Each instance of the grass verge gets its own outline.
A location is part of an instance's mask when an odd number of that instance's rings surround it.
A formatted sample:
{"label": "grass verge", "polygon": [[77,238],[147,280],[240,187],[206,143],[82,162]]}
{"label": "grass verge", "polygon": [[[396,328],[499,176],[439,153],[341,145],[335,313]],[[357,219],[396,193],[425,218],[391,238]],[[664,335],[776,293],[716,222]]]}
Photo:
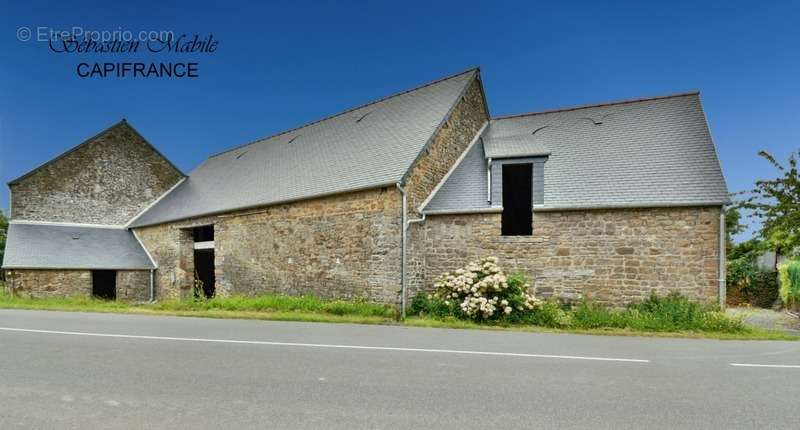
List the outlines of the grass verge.
{"label": "grass verge", "polygon": [[[0,292],[0,308],[13,309],[48,310],[199,317],[237,319],[247,319],[314,322],[401,325],[416,327],[522,331],[606,335],[755,340],[798,340],[799,338],[783,332],[767,330],[742,325],[735,330],[713,331],[713,327],[707,327],[703,330],[684,330],[678,325],[671,326],[651,317],[633,320],[630,314],[620,314],[599,309],[577,309],[571,313],[570,320],[581,322],[570,326],[553,327],[499,321],[479,323],[461,320],[451,317],[415,316],[398,322],[395,308],[363,301],[325,300],[309,296],[296,297],[277,295],[250,297],[238,296],[195,301],[168,300],[150,304],[138,304],[100,300],[84,297],[72,297],[39,299],[16,297]],[[721,324],[714,316],[713,325]],[[737,323],[724,322],[725,325]]]}

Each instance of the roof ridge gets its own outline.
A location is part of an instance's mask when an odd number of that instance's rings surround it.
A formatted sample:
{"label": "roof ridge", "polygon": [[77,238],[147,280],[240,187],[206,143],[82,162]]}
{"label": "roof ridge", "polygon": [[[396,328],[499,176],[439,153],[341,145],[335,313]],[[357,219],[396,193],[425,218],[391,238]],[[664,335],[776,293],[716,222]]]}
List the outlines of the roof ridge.
{"label": "roof ridge", "polygon": [[475,66],[460,72],[443,77],[414,87],[409,89],[394,93],[366,103],[347,109],[338,113],[327,116],[284,131],[253,140],[248,142],[213,154],[206,158],[209,159],[267,140],[305,128],[315,124],[335,118],[365,107],[373,105],[383,101],[416,91],[471,72],[479,71],[480,67]]}
{"label": "roof ridge", "polygon": [[491,119],[491,121],[517,118],[521,117],[532,116],[551,113],[564,112],[589,108],[609,106],[635,103],[640,102],[657,100],[681,97],[693,95],[697,95],[701,92],[697,90],[685,92],[676,93],[658,96],[644,97],[591,104],[578,105],[567,107],[517,114],[505,115],[498,116]]}

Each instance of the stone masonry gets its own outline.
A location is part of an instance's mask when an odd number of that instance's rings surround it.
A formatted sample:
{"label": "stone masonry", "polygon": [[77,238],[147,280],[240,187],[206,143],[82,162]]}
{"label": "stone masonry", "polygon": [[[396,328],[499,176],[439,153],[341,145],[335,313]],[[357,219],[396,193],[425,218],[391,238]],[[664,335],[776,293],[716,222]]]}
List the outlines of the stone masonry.
{"label": "stone masonry", "polygon": [[194,270],[191,226],[214,224],[216,292],[221,295],[242,294],[249,295],[271,293],[294,294],[313,294],[321,297],[358,298],[391,303],[395,302],[399,285],[400,197],[396,188],[382,188],[227,214],[141,228],[135,231],[158,264],[157,283],[159,297],[184,298],[191,294]]}
{"label": "stone masonry", "polygon": [[[190,227],[213,224],[215,231],[215,290],[219,295],[279,293],[296,295],[309,294],[329,298],[358,298],[387,303],[397,303],[400,284],[401,197],[395,186],[349,193],[244,211],[175,222],[136,229],[136,233],[157,263],[157,288],[159,297],[184,298],[190,296],[194,277],[193,248]],[[411,169],[406,182],[410,218],[418,216],[416,210],[449,170],[487,120],[481,87],[476,79],[450,114],[445,126],[433,137],[431,143]]]}
{"label": "stone masonry", "polygon": [[621,306],[633,301],[644,299],[653,292],[661,295],[675,290],[688,297],[705,302],[716,302],[718,295],[719,246],[718,248],[720,207],[675,208],[542,212],[534,212],[533,236],[504,236],[500,234],[501,214],[493,213],[431,216],[423,227],[424,234],[423,273],[417,274],[424,279],[424,285],[430,288],[436,277],[460,267],[469,261],[494,254],[509,272],[520,270],[532,278],[536,294],[541,297],[555,296],[567,300],[577,300],[583,297],[613,306]]}
{"label": "stone masonry", "polygon": [[181,173],[151,147],[136,131],[123,121],[31,173],[17,182],[9,184],[11,195],[11,219],[23,220],[123,225],[171,187],[182,177]]}
{"label": "stone masonry", "polygon": [[[461,102],[455,107],[446,124],[435,137],[431,144],[427,155],[421,158],[411,169],[406,182],[408,219],[420,218],[419,208],[437,186],[470,144],[482,127],[489,120],[480,84],[476,79],[468,88]],[[424,278],[416,276],[424,270],[424,261],[418,257],[422,254],[417,249],[423,240],[418,225],[413,225],[408,230],[407,273],[408,278],[407,285],[409,298],[413,296],[413,292],[423,287]]]}
{"label": "stone masonry", "polygon": [[[507,271],[521,270],[532,278],[537,296],[576,300],[586,298],[617,307],[650,295],[676,291],[699,301],[715,301],[718,293],[719,233],[720,207],[673,208],[555,211],[535,211],[532,236],[501,236],[501,213],[433,215],[409,228],[407,258],[408,298],[431,287],[436,277],[483,256],[496,255]],[[389,186],[166,223],[133,230],[156,263],[155,284],[158,299],[191,297],[195,271],[192,228],[213,224],[215,289],[217,295],[310,294],[326,298],[355,298],[397,304],[401,281],[402,197],[397,187]],[[124,121],[11,184],[11,219],[16,220],[107,224],[124,224],[183,178],[181,174]],[[404,178],[408,219],[420,219],[419,209],[489,119],[479,79],[473,81]],[[18,295],[44,297],[92,294],[91,270],[7,270],[8,287]],[[149,271],[117,271],[117,299],[143,302],[149,297]]]}
{"label": "stone masonry", "polygon": [[[6,285],[11,293],[18,296],[42,298],[55,297],[84,296],[88,297],[92,295],[92,270],[13,269],[6,271]],[[139,302],[149,300],[149,271],[143,270],[119,270],[116,277],[116,292],[117,300]]]}

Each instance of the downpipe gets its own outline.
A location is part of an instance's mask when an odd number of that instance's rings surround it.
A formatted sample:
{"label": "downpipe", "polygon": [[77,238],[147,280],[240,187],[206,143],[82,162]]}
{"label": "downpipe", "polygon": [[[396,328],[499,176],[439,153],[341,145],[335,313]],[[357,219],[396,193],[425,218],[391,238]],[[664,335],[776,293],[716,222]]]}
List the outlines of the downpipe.
{"label": "downpipe", "polygon": [[155,269],[150,269],[149,296],[149,303],[153,303],[156,301],[155,296]]}
{"label": "downpipe", "polygon": [[726,305],[726,296],[727,292],[726,279],[726,237],[725,214],[725,209],[723,206],[720,213],[719,240],[719,305],[720,309],[724,310]]}
{"label": "downpipe", "polygon": [[404,188],[398,182],[396,185],[401,195],[402,206],[401,219],[401,269],[400,273],[401,283],[401,320],[406,319],[406,265],[407,221],[407,196]]}
{"label": "downpipe", "polygon": [[408,231],[411,225],[417,223],[423,223],[426,219],[426,213],[422,214],[421,218],[413,219],[409,220],[407,217],[407,195],[404,188],[397,182],[397,187],[402,197],[402,210],[401,221],[402,225],[401,240],[401,319],[406,319],[407,287],[407,259]]}

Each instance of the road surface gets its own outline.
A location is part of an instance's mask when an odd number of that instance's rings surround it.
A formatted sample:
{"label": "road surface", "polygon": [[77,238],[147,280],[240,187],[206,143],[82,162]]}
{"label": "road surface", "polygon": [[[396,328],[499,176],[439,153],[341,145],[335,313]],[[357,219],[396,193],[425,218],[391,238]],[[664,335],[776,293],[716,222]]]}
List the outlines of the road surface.
{"label": "road surface", "polygon": [[0,428],[279,428],[390,428],[612,428],[616,429],[705,428],[800,428],[796,410],[800,392],[800,342],[730,341],[596,336],[410,328],[404,327],[208,319],[129,315],[0,310]]}

